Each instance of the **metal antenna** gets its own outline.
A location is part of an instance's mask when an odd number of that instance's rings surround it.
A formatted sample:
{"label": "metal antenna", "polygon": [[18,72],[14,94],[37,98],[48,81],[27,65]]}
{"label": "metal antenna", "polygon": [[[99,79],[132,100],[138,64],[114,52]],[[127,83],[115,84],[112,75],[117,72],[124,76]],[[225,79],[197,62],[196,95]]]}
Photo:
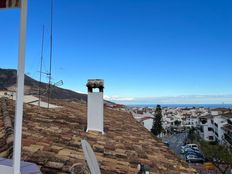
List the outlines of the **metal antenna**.
{"label": "metal antenna", "polygon": [[51,0],[51,24],[50,28],[51,26],[50,30],[51,28],[50,35],[50,64],[48,77],[49,77],[48,96],[48,107],[49,109],[49,105],[51,94],[51,83],[52,67],[52,48],[53,44],[52,46],[53,42],[52,43],[53,39],[52,37],[53,31],[53,0]]}
{"label": "metal antenna", "polygon": [[43,58],[44,44],[44,26],[43,24],[42,34],[42,38],[41,49],[41,53],[40,68],[40,75],[39,90],[39,101],[38,104],[40,108],[41,94],[41,89],[40,91],[41,87],[42,75],[42,70]]}

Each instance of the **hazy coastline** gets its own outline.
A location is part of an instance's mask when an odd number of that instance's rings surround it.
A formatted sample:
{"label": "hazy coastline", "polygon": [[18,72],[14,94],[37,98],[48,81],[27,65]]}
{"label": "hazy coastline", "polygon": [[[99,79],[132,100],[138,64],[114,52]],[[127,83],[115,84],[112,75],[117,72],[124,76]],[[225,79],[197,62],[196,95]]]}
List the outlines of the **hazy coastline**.
{"label": "hazy coastline", "polygon": [[[163,109],[164,107],[171,108],[194,108],[192,107],[199,108],[203,108],[201,107],[206,108],[228,108],[232,107],[232,104],[160,104]],[[156,107],[157,104],[130,104],[126,106],[133,107],[147,107],[151,108]]]}

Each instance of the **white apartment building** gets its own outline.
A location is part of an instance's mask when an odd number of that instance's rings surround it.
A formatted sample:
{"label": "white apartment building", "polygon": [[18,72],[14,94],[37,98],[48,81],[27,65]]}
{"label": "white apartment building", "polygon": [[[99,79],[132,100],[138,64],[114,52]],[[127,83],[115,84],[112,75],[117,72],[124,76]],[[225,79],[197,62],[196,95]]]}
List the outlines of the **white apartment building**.
{"label": "white apartment building", "polygon": [[199,118],[195,116],[188,116],[187,118],[186,116],[185,125],[185,126],[190,127],[197,127],[197,126],[199,123]]}
{"label": "white apartment building", "polygon": [[232,148],[232,113],[226,113],[228,114],[224,114],[222,117],[226,120],[227,120],[227,124],[226,124],[222,127],[223,133],[223,144],[224,144],[228,147]]}
{"label": "white apartment building", "polygon": [[199,134],[201,138],[207,141],[215,141],[215,137],[214,133],[213,124],[212,119],[213,121],[213,116],[211,115],[206,115],[208,116],[203,116],[199,117],[199,122],[198,126]]}
{"label": "white apartment building", "polygon": [[[228,120],[230,120],[231,118],[231,125],[232,125],[232,113],[230,119],[224,114],[222,115],[215,115],[219,112],[215,111],[214,111],[210,113],[213,115],[203,116],[199,117],[198,131],[200,136],[205,140],[208,141],[216,141],[220,144],[224,144],[225,142],[225,134],[231,135],[231,144],[232,142],[232,130],[230,133],[230,129],[232,126],[228,126]],[[230,141],[229,137],[227,136],[228,141]]]}
{"label": "white apartment building", "polygon": [[227,124],[227,120],[223,117],[220,115],[216,116],[214,116],[212,121],[212,123],[214,131],[215,141],[216,141],[220,144],[223,144],[224,133],[223,128],[224,125]]}

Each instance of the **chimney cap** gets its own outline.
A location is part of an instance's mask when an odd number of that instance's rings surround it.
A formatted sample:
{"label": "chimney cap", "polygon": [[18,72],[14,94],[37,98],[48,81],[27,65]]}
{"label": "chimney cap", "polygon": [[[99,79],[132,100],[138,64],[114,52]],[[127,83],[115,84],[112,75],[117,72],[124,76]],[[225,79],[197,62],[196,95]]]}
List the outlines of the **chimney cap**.
{"label": "chimney cap", "polygon": [[86,85],[88,88],[104,88],[104,80],[102,79],[89,79]]}

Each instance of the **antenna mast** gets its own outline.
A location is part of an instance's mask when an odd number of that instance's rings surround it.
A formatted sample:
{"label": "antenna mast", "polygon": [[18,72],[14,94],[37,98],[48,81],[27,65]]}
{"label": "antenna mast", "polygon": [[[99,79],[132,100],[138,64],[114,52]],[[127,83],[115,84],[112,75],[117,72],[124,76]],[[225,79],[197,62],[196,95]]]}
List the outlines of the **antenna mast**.
{"label": "antenna mast", "polygon": [[49,109],[49,105],[51,94],[51,79],[52,75],[51,77],[52,73],[52,53],[53,41],[52,43],[53,39],[52,37],[53,31],[53,0],[51,0],[51,23],[50,30],[51,28],[50,35],[50,64],[48,76],[49,80],[48,93],[48,107]]}
{"label": "antenna mast", "polygon": [[41,88],[42,74],[42,68],[43,58],[44,44],[44,26],[43,24],[42,33],[42,38],[41,49],[41,53],[40,68],[40,75],[39,90],[39,101],[38,104],[40,108],[41,94]]}

